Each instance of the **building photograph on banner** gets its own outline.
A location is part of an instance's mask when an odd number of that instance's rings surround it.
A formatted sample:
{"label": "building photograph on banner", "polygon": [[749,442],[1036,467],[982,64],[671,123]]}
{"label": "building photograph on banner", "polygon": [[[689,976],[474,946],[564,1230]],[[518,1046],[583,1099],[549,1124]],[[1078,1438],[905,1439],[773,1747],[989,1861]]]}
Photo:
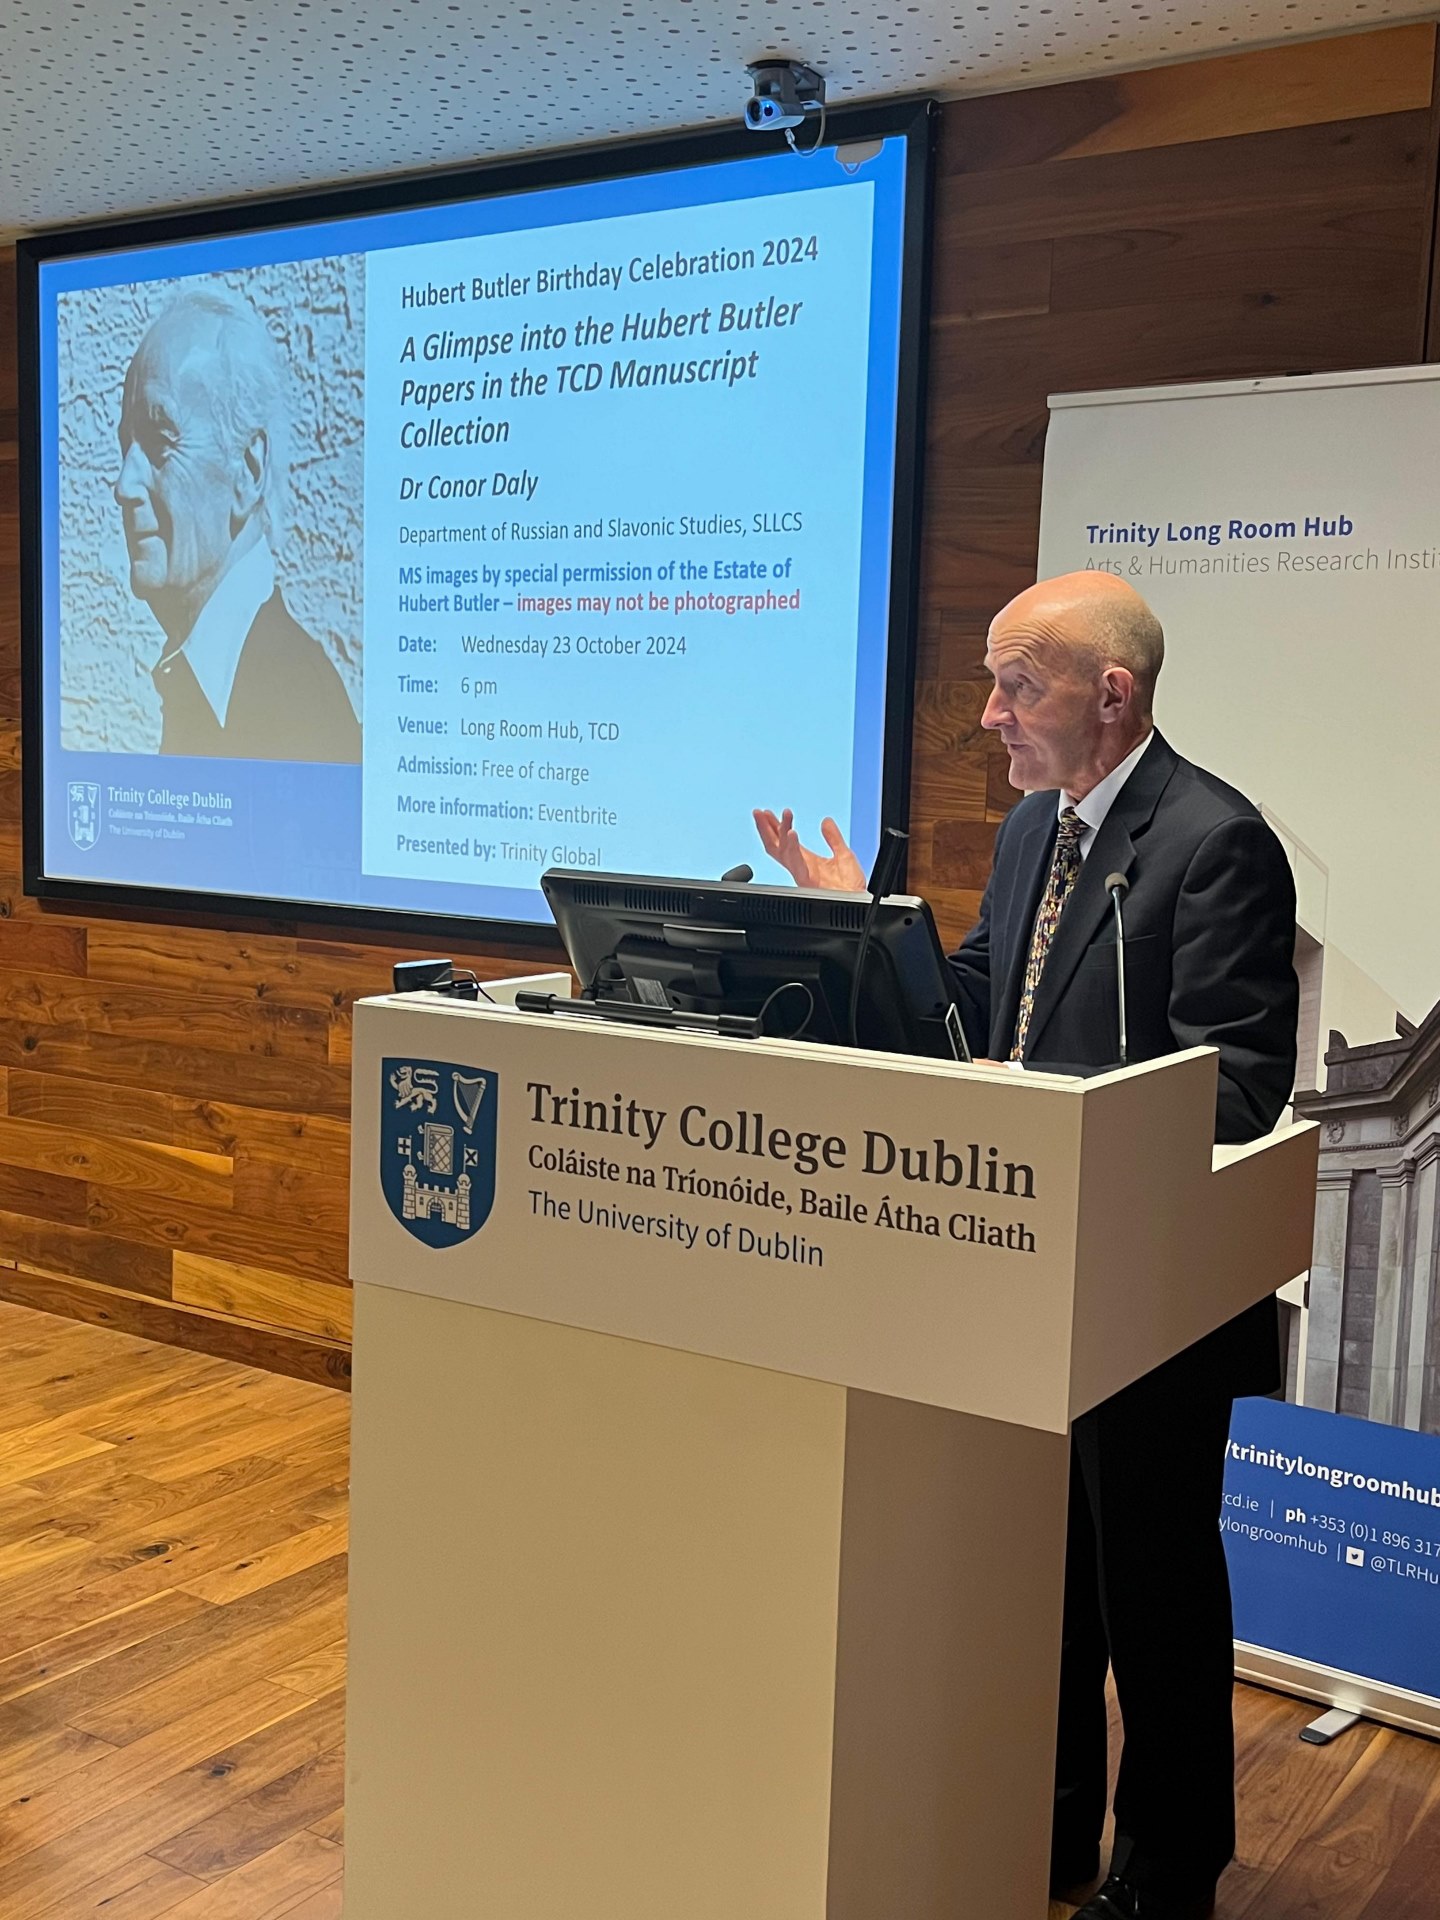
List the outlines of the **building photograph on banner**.
{"label": "building photograph on banner", "polygon": [[1440,707],[1440,370],[1430,367],[1051,397],[1038,573],[1102,570],[1130,582],[1154,606],[1168,637],[1156,718],[1173,746],[1237,787],[1262,810],[1287,850],[1297,881],[1301,1010],[1294,1112],[1322,1128],[1312,1270],[1286,1292],[1286,1403],[1239,1402],[1232,1433],[1224,1519],[1243,1669],[1281,1677],[1322,1698],[1376,1704],[1409,1723],[1440,1727],[1440,1287],[1437,1283],[1440,1143],[1440,893],[1427,883],[1434,851],[1434,716]]}

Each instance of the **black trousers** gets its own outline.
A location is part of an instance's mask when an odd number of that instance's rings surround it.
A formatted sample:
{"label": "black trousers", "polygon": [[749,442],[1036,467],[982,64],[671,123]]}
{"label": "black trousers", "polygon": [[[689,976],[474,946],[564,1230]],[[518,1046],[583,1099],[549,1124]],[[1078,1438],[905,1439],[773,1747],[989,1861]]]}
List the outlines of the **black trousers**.
{"label": "black trousers", "polygon": [[1073,1429],[1053,1857],[1057,1869],[1094,1853],[1100,1840],[1107,1800],[1106,1668],[1112,1668],[1124,1727],[1123,1752],[1115,1795],[1116,1845],[1111,1868],[1153,1891],[1179,1898],[1209,1890],[1234,1855],[1233,1631],[1228,1577],[1219,1527],[1225,1452],[1232,1402],[1160,1369],[1077,1420]]}

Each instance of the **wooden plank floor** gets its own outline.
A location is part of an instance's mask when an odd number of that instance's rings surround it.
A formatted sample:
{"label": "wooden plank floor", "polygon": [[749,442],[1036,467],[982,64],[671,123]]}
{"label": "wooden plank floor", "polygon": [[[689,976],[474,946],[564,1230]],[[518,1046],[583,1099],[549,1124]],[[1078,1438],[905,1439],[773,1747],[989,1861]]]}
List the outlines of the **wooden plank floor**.
{"label": "wooden plank floor", "polygon": [[340,1393],[9,1305],[0,1305],[0,1914],[7,1920],[148,1920],[163,1913],[175,1920],[335,1920],[341,1905],[348,1398]]}
{"label": "wooden plank floor", "polygon": [[[1327,1747],[1301,1744],[1298,1733],[1324,1709],[1241,1684],[1236,1690],[1238,1841],[1236,1861],[1221,1881],[1216,1920],[1436,1920],[1440,1913],[1440,1744],[1364,1722]],[[1118,1715],[1111,1695],[1112,1771],[1118,1751]],[[1068,1920],[1073,1907],[1052,1902],[1049,1920]]]}
{"label": "wooden plank floor", "polygon": [[[341,1914],[347,1398],[340,1393],[0,1303],[0,1915],[5,1920],[335,1920]],[[1440,1745],[1365,1725],[1323,1750],[1296,1739],[1315,1709],[1246,1687],[1238,1691],[1241,1859],[1223,1883],[1222,1920],[1434,1920],[1440,1904]]]}

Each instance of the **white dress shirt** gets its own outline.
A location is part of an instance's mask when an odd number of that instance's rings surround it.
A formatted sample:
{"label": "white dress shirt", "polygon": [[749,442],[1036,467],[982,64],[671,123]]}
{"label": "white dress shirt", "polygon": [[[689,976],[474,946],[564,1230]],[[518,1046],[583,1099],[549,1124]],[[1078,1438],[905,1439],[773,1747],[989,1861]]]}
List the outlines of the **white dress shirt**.
{"label": "white dress shirt", "polygon": [[1081,800],[1077,801],[1062,790],[1058,799],[1058,813],[1062,814],[1068,808],[1073,807],[1084,826],[1079,841],[1079,850],[1082,861],[1086,858],[1107,815],[1131,774],[1145,753],[1154,737],[1153,727],[1135,748]]}
{"label": "white dress shirt", "polygon": [[182,648],[198,684],[220,723],[224,726],[243,647],[256,617],[275,591],[276,579],[274,558],[267,539],[263,537],[224,573],[199,615]]}

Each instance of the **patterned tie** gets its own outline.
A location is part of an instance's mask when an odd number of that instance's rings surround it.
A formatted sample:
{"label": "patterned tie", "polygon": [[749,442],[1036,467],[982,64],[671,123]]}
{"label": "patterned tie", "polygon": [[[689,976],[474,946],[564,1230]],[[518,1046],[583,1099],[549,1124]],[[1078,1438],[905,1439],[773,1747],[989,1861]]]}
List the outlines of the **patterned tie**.
{"label": "patterned tie", "polygon": [[1046,885],[1035,917],[1010,1060],[1023,1061],[1035,996],[1060,916],[1081,869],[1080,841],[1085,825],[1073,807],[1068,807],[1060,814],[1054,851]]}

